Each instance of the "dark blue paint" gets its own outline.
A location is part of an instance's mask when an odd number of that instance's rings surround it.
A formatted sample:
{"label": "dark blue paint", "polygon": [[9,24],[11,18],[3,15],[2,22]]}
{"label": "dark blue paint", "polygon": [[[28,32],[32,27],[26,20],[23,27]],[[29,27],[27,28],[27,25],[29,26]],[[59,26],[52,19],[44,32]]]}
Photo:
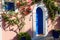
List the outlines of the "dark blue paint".
{"label": "dark blue paint", "polygon": [[5,10],[9,10],[7,11],[12,10],[14,11],[15,9],[14,2],[5,2]]}
{"label": "dark blue paint", "polygon": [[21,40],[26,40],[26,37],[21,37]]}
{"label": "dark blue paint", "polygon": [[52,36],[55,38],[59,38],[59,34],[56,30],[52,30]]}
{"label": "dark blue paint", "polygon": [[36,33],[39,34],[43,34],[43,12],[41,8],[39,6],[36,10]]}

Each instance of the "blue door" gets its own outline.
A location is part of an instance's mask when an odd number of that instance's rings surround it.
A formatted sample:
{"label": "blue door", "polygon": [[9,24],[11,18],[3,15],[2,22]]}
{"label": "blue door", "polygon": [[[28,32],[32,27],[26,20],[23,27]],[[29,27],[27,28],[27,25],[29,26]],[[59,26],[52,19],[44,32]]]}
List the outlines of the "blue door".
{"label": "blue door", "polygon": [[41,8],[39,6],[36,10],[36,33],[39,34],[43,34],[43,12]]}

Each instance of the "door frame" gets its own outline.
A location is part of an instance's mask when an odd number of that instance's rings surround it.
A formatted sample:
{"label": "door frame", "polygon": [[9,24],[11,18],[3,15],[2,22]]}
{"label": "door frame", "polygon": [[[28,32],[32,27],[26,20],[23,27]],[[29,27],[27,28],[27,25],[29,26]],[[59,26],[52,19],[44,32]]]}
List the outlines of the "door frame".
{"label": "door frame", "polygon": [[47,26],[48,20],[48,11],[46,7],[43,3],[38,3],[34,5],[33,14],[33,38],[37,36],[38,36],[40,35],[36,35],[36,10],[39,6],[42,10],[43,12],[43,33],[44,35],[42,36],[47,36],[48,32],[48,24]]}

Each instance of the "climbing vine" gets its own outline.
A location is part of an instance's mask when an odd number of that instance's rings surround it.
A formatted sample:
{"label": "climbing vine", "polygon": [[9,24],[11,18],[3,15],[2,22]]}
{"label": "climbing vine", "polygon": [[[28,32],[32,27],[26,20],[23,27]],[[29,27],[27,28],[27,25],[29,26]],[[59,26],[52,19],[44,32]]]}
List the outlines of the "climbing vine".
{"label": "climbing vine", "polygon": [[56,2],[53,0],[43,0],[45,4],[48,9],[49,13],[51,19],[54,20],[56,16],[56,11],[60,11],[60,8],[58,6],[57,2]]}

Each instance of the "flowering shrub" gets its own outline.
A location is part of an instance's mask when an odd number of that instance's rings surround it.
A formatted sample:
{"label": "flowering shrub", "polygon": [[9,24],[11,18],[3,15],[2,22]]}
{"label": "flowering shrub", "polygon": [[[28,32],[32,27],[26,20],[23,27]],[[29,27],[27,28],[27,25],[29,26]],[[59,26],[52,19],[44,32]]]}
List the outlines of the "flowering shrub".
{"label": "flowering shrub", "polygon": [[24,15],[28,15],[31,11],[31,5],[30,7],[31,2],[30,4],[28,3],[32,0],[28,1],[24,1],[24,2],[17,1],[16,5],[19,10],[20,13]]}
{"label": "flowering shrub", "polygon": [[[2,14],[3,20],[4,20],[6,24],[14,26],[15,25],[17,25],[19,29],[19,30],[22,29],[22,28],[25,24],[24,19],[25,21],[25,16],[29,14],[31,11],[31,5],[32,1],[31,0],[27,1],[21,0],[22,1],[17,1],[16,4],[16,6],[19,12],[15,13],[16,12],[11,10],[7,11],[5,11],[7,12]],[[30,3],[30,1],[31,1],[31,2]],[[19,17],[18,18],[18,16],[19,16]]]}
{"label": "flowering shrub", "polygon": [[20,9],[19,7],[19,12],[23,15],[28,15],[31,11],[31,7],[30,6],[24,7],[23,5]]}

